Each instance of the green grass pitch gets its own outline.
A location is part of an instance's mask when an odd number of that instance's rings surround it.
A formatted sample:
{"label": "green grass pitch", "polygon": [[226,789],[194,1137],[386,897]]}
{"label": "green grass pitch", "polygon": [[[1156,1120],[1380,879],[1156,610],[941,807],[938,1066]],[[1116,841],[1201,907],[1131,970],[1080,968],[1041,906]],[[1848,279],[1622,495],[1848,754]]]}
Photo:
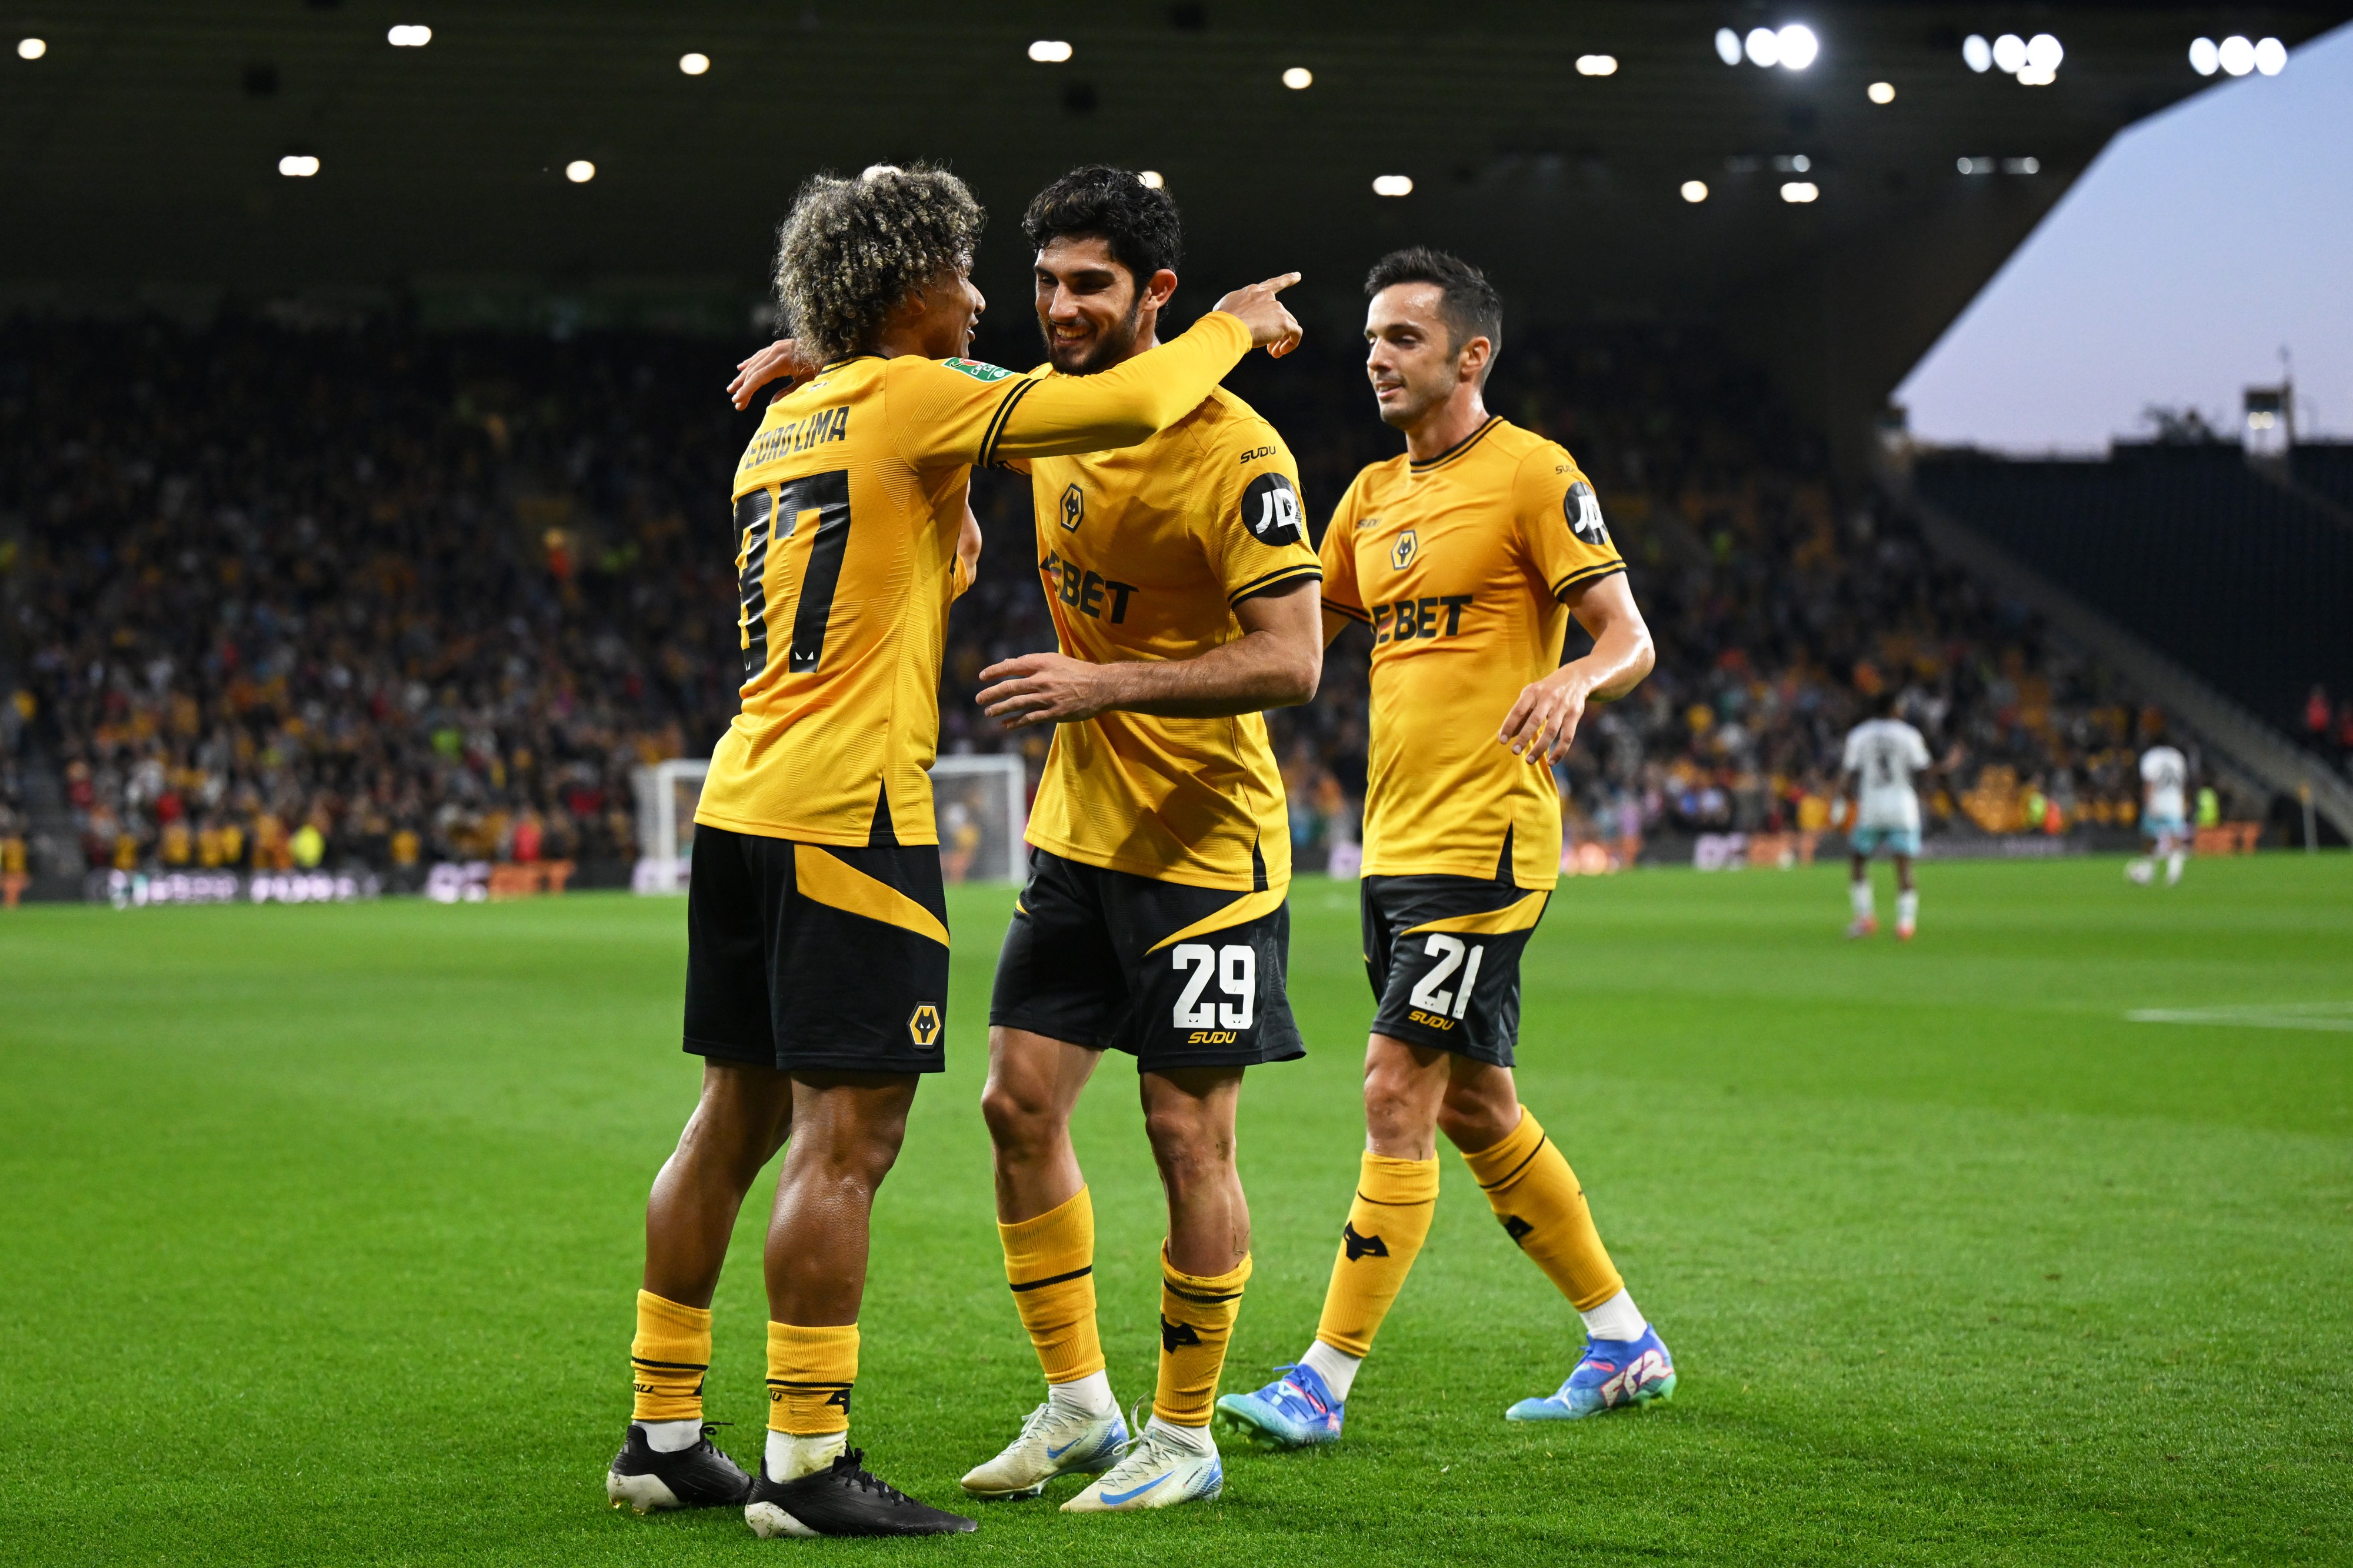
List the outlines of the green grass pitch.
{"label": "green grass pitch", "polygon": [[[1523,1091],[1571,1156],[1630,1285],[1679,1357],[1672,1405],[1561,1427],[1507,1426],[1506,1403],[1555,1386],[1579,1343],[1573,1314],[1505,1238],[1452,1154],[1433,1237],[1357,1388],[1343,1447],[1310,1455],[1229,1451],[1226,1498],[1162,1514],[1078,1520],[1045,1502],[982,1506],[977,1537],[902,1543],[756,1542],[733,1511],[641,1519],[607,1509],[600,1479],[621,1432],[644,1191],[692,1100],[697,1066],[677,1051],[683,902],[607,896],[450,909],[411,900],[330,909],[25,909],[0,918],[0,1159],[8,1214],[0,1298],[0,1563],[684,1563],[799,1558],[1025,1563],[2105,1563],[2343,1562],[2353,1557],[2353,868],[2343,856],[2197,862],[2179,889],[2129,888],[2114,860],[1926,867],[1923,936],[1847,944],[1838,872],[1641,873],[1566,884],[1528,954]],[[960,889],[947,1073],[924,1085],[904,1156],[880,1200],[855,1436],[890,1479],[942,1505],[1035,1402],[1038,1376],[1001,1279],[978,1096],[987,985],[1008,890]],[[1310,1334],[1361,1143],[1355,1087],[1366,1017],[1352,886],[1299,883],[1291,988],[1312,1056],[1251,1075],[1241,1131],[1257,1254],[1225,1386],[1253,1387]],[[1117,1394],[1150,1392],[1161,1210],[1125,1061],[1113,1058],[1090,1091],[1078,1134],[1099,1213],[1103,1325]],[[720,1294],[709,1412],[745,1458],[762,1431],[761,1184]],[[2210,1024],[2131,1021],[2132,1010],[2279,1007]]]}

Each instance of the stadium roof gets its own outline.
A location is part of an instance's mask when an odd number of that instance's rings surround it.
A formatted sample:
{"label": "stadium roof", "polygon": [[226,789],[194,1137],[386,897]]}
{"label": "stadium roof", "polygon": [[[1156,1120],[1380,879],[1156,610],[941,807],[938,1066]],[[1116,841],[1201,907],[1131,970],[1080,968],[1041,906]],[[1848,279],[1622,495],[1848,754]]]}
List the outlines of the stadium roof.
{"label": "stadium roof", "polygon": [[[1002,306],[1027,294],[1015,217],[1030,191],[1077,161],[1159,170],[1186,211],[1196,305],[1227,284],[1294,266],[1309,275],[1306,306],[1345,324],[1366,262],[1390,245],[1427,238],[1488,264],[1522,318],[1715,321],[1764,359],[1843,446],[1859,442],[1867,416],[2116,130],[2206,85],[2188,61],[2194,37],[2276,37],[2291,46],[2353,13],[2353,5],[2046,4],[1412,4],[1203,0],[1126,5],[674,1],[453,6],[379,0],[52,0],[53,9],[8,5],[0,32],[45,41],[39,58],[0,58],[0,301],[392,294],[449,321],[564,296],[590,316],[740,325],[761,291],[773,226],[806,173],[924,157],[952,163],[997,214],[980,279]],[[2037,87],[1963,62],[1964,37],[2046,32],[2065,47],[2053,82]],[[1820,55],[1803,71],[1719,59],[1715,35],[1795,22],[1813,29]],[[391,27],[429,26],[425,47],[393,47]],[[1067,61],[1033,62],[1034,40],[1067,42]],[[1382,174],[1409,175],[1409,196],[1376,195]],[[315,175],[281,175],[286,157],[318,159]],[[1579,58],[1607,55],[1614,70],[1585,75]]]}

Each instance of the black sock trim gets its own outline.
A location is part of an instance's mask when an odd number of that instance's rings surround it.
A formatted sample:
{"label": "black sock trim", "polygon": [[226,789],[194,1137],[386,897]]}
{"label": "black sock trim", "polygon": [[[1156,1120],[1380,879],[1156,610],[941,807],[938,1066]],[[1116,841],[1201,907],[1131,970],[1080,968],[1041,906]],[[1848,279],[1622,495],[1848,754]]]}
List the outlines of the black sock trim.
{"label": "black sock trim", "polygon": [[1540,1135],[1538,1143],[1524,1160],[1504,1177],[1493,1184],[1481,1183],[1483,1191],[1492,1193],[1509,1184],[1540,1152],[1549,1141],[1548,1133]]}
{"label": "black sock trim", "polygon": [[1360,1201],[1378,1206],[1390,1206],[1407,1208],[1429,1206],[1435,1202],[1435,1198],[1403,1202],[1373,1199],[1359,1190],[1355,1195]]}
{"label": "black sock trim", "polygon": [[1164,1289],[1184,1300],[1201,1305],[1217,1305],[1240,1300],[1243,1292],[1240,1290],[1221,1294],[1199,1293],[1187,1290],[1169,1282],[1164,1279]]}
{"label": "black sock trim", "polygon": [[632,1355],[629,1359],[633,1365],[665,1370],[691,1370],[699,1372],[708,1372],[708,1363],[685,1363],[649,1360]]}
{"label": "black sock trim", "polygon": [[1019,1293],[1086,1277],[1092,1274],[1093,1268],[1090,1265],[1068,1272],[1030,1281],[1010,1283],[1009,1288],[1012,1291]]}

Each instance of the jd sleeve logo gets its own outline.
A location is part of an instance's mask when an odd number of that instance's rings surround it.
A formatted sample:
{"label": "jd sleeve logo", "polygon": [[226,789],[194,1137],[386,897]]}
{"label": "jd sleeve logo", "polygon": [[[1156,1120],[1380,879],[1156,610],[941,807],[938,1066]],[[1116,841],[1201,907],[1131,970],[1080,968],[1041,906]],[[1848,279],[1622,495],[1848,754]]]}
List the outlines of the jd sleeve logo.
{"label": "jd sleeve logo", "polygon": [[1246,488],[1241,505],[1241,518],[1260,543],[1271,546],[1280,546],[1299,543],[1303,538],[1301,508],[1296,491],[1286,476],[1272,471],[1259,474]]}

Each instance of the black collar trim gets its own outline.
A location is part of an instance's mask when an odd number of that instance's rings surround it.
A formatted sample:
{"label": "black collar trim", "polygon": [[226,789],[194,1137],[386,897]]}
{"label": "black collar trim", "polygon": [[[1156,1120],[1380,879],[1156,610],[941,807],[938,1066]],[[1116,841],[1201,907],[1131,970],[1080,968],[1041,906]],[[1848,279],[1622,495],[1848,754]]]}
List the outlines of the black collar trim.
{"label": "black collar trim", "polygon": [[1472,433],[1445,452],[1427,460],[1409,460],[1409,470],[1415,472],[1426,472],[1455,459],[1481,440],[1502,422],[1500,416],[1490,415],[1488,418]]}

